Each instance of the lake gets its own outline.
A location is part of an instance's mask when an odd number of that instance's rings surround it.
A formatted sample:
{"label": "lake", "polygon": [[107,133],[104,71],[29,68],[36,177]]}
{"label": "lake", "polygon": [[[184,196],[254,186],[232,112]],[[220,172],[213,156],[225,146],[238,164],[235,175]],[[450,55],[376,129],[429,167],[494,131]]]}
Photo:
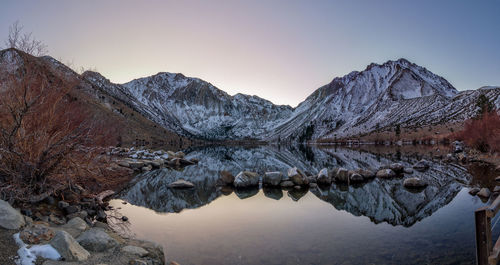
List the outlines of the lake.
{"label": "lake", "polygon": [[[253,147],[229,146],[213,146],[187,150],[187,158],[199,158],[199,163],[179,171],[164,169],[153,171],[137,176],[127,189],[116,199],[109,202],[116,210],[111,214],[129,216],[129,222],[115,226],[123,232],[136,237],[161,243],[164,247],[167,260],[185,264],[471,264],[475,262],[474,210],[487,203],[468,194],[468,189],[474,182],[474,178],[464,167],[431,160],[431,168],[424,172],[415,172],[404,177],[418,176],[429,184],[425,189],[416,191],[404,188],[402,184],[404,178],[386,179],[375,179],[365,183],[348,186],[333,184],[329,187],[284,190],[264,187],[240,190],[218,187],[216,182],[222,169],[236,174],[244,169],[262,174],[267,171],[281,171],[286,174],[287,169],[295,166],[310,174],[317,174],[322,168],[343,167],[349,169],[366,168],[374,169],[397,161],[408,167],[435,151],[434,149],[417,152],[410,147],[411,152],[394,148],[386,148],[382,151],[334,148],[257,146]],[[167,184],[182,178],[195,183],[195,188],[186,190],[168,189]],[[493,236],[497,238],[500,231],[495,225]]]}

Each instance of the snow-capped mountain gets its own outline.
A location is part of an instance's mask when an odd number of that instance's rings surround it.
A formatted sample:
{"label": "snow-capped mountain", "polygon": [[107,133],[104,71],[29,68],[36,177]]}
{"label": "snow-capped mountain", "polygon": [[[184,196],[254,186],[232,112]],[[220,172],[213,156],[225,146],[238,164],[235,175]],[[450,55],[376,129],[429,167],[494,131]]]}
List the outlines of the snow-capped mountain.
{"label": "snow-capped mountain", "polygon": [[477,108],[475,103],[478,96],[484,94],[500,109],[500,87],[487,87],[476,90],[459,92],[447,81],[424,68],[403,59],[380,64],[371,64],[361,72],[356,71],[335,79],[328,84],[319,88],[295,108],[274,104],[259,97],[240,94],[232,96],[201,79],[186,77],[181,74],[161,73],[148,77],[136,79],[122,85],[113,84],[96,73],[85,73],[83,76],[116,97],[128,102],[135,110],[164,127],[185,136],[214,140],[236,140],[249,139],[268,140],[288,139],[294,141],[304,141],[318,139],[323,137],[342,138],[365,134],[380,129],[392,128],[398,124],[404,127],[424,126],[463,121],[475,115]]}
{"label": "snow-capped mountain", "polygon": [[196,78],[188,78],[181,74],[159,73],[153,76],[137,79],[123,85],[138,102],[144,104],[152,113],[151,117],[160,124],[177,132],[209,139],[232,139],[259,138],[281,123],[291,115],[293,109],[289,106],[276,105],[259,97],[240,94],[231,96],[207,82]]}

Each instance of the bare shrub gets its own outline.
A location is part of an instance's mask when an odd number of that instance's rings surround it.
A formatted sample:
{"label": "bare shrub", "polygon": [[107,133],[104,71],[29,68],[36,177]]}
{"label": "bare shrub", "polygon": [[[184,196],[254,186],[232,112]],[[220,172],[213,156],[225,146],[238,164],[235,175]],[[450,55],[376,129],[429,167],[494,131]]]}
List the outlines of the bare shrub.
{"label": "bare shrub", "polygon": [[50,194],[67,186],[76,179],[95,174],[99,174],[98,170],[90,166],[94,160],[96,152],[96,141],[105,141],[104,127],[94,122],[89,112],[72,92],[77,84],[53,75],[48,75],[37,67],[26,65],[22,71],[3,79],[0,88],[0,198],[21,201],[32,201]]}
{"label": "bare shrub", "polygon": [[5,45],[9,48],[14,48],[35,56],[42,56],[47,54],[47,45],[40,41],[34,38],[32,33],[23,33],[23,25],[20,24],[18,20],[9,27],[9,34],[6,41],[5,40]]}
{"label": "bare shrub", "polygon": [[500,117],[497,111],[493,110],[488,112],[486,112],[474,119],[471,119],[466,122],[463,130],[455,134],[454,138],[458,140],[462,140],[469,146],[479,150],[482,152],[500,152]]}

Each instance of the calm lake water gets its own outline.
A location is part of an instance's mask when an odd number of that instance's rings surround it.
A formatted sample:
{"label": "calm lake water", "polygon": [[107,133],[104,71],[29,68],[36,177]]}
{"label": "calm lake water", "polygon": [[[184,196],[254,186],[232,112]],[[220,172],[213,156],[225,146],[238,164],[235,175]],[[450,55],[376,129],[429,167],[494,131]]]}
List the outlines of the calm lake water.
{"label": "calm lake water", "polygon": [[[123,192],[120,200],[114,200],[110,203],[131,221],[125,226],[120,226],[124,233],[163,244],[167,260],[187,264],[472,264],[475,260],[474,221],[473,211],[486,203],[467,193],[473,178],[463,167],[433,162],[431,169],[424,172],[415,172],[406,176],[418,176],[430,183],[428,187],[418,192],[406,190],[402,185],[403,178],[388,180],[375,179],[366,183],[354,186],[337,186],[299,190],[264,189],[236,190],[221,189],[215,185],[221,170],[227,170],[235,174],[242,170],[251,170],[262,174],[267,171],[285,171],[290,167],[295,166],[315,175],[323,167],[376,168],[396,161],[409,166],[420,159],[419,155],[407,155],[396,150],[387,150],[382,154],[349,149],[260,147],[211,147],[189,150],[188,157],[201,159],[198,165],[186,167],[183,171],[164,169],[147,173],[137,177],[128,189]],[[182,178],[191,181],[197,186],[189,190],[174,190],[167,188],[167,184]],[[495,226],[494,237],[498,236],[500,229]],[[130,203],[123,206],[122,200]]]}

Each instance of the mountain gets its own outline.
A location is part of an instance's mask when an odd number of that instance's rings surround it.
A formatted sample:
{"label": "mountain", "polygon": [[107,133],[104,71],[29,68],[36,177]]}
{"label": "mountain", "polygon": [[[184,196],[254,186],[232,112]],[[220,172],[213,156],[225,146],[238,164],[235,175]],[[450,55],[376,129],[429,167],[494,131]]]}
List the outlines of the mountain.
{"label": "mountain", "polygon": [[475,90],[458,92],[448,81],[424,68],[403,59],[368,65],[365,70],[352,72],[344,76],[333,79],[330,83],[319,88],[295,108],[284,105],[276,105],[269,101],[255,96],[240,94],[232,96],[205,81],[180,74],[162,72],[152,76],[136,79],[124,84],[115,84],[96,72],[88,71],[80,75],[51,57],[34,57],[12,49],[0,51],[0,71],[8,72],[29,61],[40,66],[46,74],[63,73],[67,80],[77,80],[80,89],[94,113],[110,124],[116,122],[121,130],[120,136],[125,142],[170,144],[178,148],[195,139],[204,140],[252,140],[301,142],[326,138],[342,139],[361,136],[374,132],[390,131],[397,127],[415,129],[427,126],[460,123],[477,114],[477,98],[483,94],[500,110],[500,87],[485,87]]}
{"label": "mountain", "polygon": [[268,133],[291,115],[293,109],[289,106],[275,105],[271,102],[258,97],[241,94],[231,96],[211,84],[199,79],[186,77],[182,74],[164,73],[159,73],[153,76],[134,80],[122,85],[127,88],[129,94],[134,96],[137,101],[145,105],[154,112],[151,116],[160,124],[181,134],[210,139],[222,140],[229,139],[257,139]]}
{"label": "mountain", "polygon": [[209,83],[199,79],[186,77],[181,74],[161,73],[126,83],[119,89],[135,100],[136,104],[141,104],[140,110],[149,118],[165,127],[182,135],[214,140],[239,140],[244,139],[305,141],[329,137],[345,138],[362,135],[374,131],[391,129],[397,125],[410,128],[448,123],[461,122],[477,113],[475,103],[479,94],[485,94],[500,108],[500,89],[491,87],[477,90],[459,92],[445,79],[405,59],[400,59],[382,64],[371,64],[361,72],[355,71],[334,80],[328,84],[319,88],[295,108],[274,104],[258,97],[239,94],[231,96]]}
{"label": "mountain", "polygon": [[143,106],[137,104],[135,98],[127,96],[120,85],[105,86],[106,82],[102,76],[91,81],[89,76],[81,76],[60,62],[49,56],[35,57],[15,49],[0,50],[0,87],[12,78],[17,76],[29,80],[29,76],[40,75],[46,77],[48,82],[61,84],[65,86],[73,86],[77,87],[71,91],[71,95],[82,103],[84,110],[89,112],[96,124],[100,124],[104,130],[112,131],[112,140],[106,144],[123,143],[161,143],[173,149],[178,149],[189,143],[189,139],[180,137],[175,133],[158,125],[135,109],[142,110]]}

